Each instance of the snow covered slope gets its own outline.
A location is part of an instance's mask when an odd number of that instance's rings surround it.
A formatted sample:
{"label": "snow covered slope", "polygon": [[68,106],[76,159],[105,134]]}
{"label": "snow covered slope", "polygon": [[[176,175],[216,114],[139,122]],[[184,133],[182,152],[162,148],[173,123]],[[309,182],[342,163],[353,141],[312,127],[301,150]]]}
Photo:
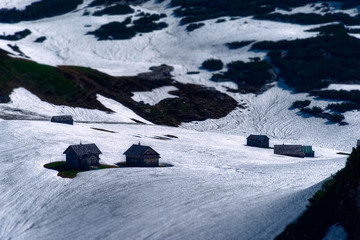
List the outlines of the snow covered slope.
{"label": "snow covered slope", "polygon": [[[153,0],[133,9],[151,13],[166,13],[168,17],[162,20],[168,23],[169,27],[162,30],[137,36],[131,40],[121,41],[97,41],[95,37],[86,33],[95,30],[104,24],[114,21],[122,21],[129,15],[113,16],[83,16],[84,8],[92,1],[86,0],[77,12],[71,13],[62,16],[36,21],[19,23],[15,25],[7,24],[0,24],[2,31],[8,34],[27,28],[32,31],[32,35],[16,43],[25,54],[37,62],[54,65],[74,65],[89,66],[114,75],[131,75],[145,71],[151,66],[158,65],[164,63],[175,66],[178,74],[184,74],[199,67],[204,60],[215,57],[227,62],[235,60],[244,60],[248,62],[248,58],[257,56],[264,57],[264,53],[247,52],[248,48],[231,51],[224,46],[226,42],[249,40],[274,40],[306,38],[317,34],[303,31],[314,26],[303,26],[284,23],[278,23],[266,21],[259,21],[246,18],[218,23],[213,20],[206,21],[206,26],[191,33],[186,32],[184,26],[179,26],[179,19],[172,17],[172,9],[166,8],[167,1],[161,4],[155,4]],[[7,45],[10,41],[0,41],[0,47],[7,50],[12,51]],[[48,39],[42,43],[35,43],[34,40],[43,35]],[[91,11],[96,11],[93,7]]]}
{"label": "snow covered slope", "polygon": [[[348,126],[329,125],[322,119],[304,118],[289,108],[294,100],[313,99],[313,104],[325,106],[325,101],[318,100],[303,94],[295,94],[280,82],[262,95],[228,93],[241,104],[246,104],[246,109],[237,109],[224,118],[183,124],[180,128],[155,126],[115,101],[98,95],[98,100],[115,113],[111,113],[47,104],[24,89],[15,89],[8,104],[0,104],[0,115],[20,119],[34,119],[46,121],[28,121],[0,120],[0,231],[0,239],[228,239],[271,239],[279,233],[304,210],[308,199],[319,187],[321,182],[343,167],[345,160],[335,149],[349,152],[360,134],[359,126],[360,112],[345,113]],[[254,20],[248,17],[217,23],[213,20],[205,21],[206,26],[189,33],[184,30],[185,26],[178,26],[179,20],[172,17],[172,9],[166,8],[168,1],[157,5],[152,1],[133,8],[150,13],[166,13],[168,17],[163,20],[169,24],[168,28],[124,41],[97,41],[93,36],[85,34],[110,21],[122,21],[128,16],[83,16],[85,8],[91,1],[87,0],[77,11],[62,16],[36,21],[13,24],[0,24],[1,31],[10,34],[28,28],[33,33],[15,44],[34,61],[54,65],[71,65],[88,66],[113,75],[131,75],[147,71],[149,67],[165,63],[175,67],[174,79],[183,83],[196,83],[225,92],[227,87],[234,88],[234,84],[209,82],[210,73],[198,69],[202,62],[209,58],[220,58],[226,63],[235,60],[249,61],[249,57],[265,57],[265,52],[249,52],[250,46],[230,51],[224,44],[232,41],[299,39],[315,36],[314,32],[304,31],[317,26],[306,26],[275,22]],[[48,162],[64,160],[63,152],[68,145],[80,143],[96,143],[103,153],[101,162],[111,164],[124,160],[123,152],[132,144],[139,142],[151,146],[161,154],[161,162],[172,164],[174,167],[144,169],[136,168],[109,169],[82,173],[72,180],[57,177],[56,172],[42,167]],[[247,134],[268,134],[273,144],[282,142],[314,145],[317,157],[301,159],[273,155],[272,149],[255,149],[244,146]],[[154,103],[170,96],[167,92],[175,89],[163,88],[150,92],[135,93],[134,100]],[[51,123],[47,121],[51,115],[72,114],[77,122],[72,126]],[[1,0],[0,7],[16,7],[20,9],[34,1],[13,1]],[[0,40],[0,47],[16,54],[8,45],[15,42]],[[47,37],[43,43],[34,43],[36,39],[43,36]],[[134,119],[149,125],[134,125]],[[201,71],[196,75],[188,75],[187,71]],[[115,131],[115,133],[99,131],[93,128]],[[306,8],[294,10],[300,12],[308,12]],[[179,138],[165,137],[171,134]]]}
{"label": "snow covered slope", "polygon": [[[252,40],[256,41],[306,38],[317,35],[313,32],[304,31],[315,27],[267,21],[254,20],[250,18],[243,18],[217,23],[213,20],[205,21],[206,26],[189,33],[184,30],[184,26],[178,26],[179,20],[171,16],[173,10],[166,7],[168,2],[157,4],[152,0],[134,9],[151,13],[166,13],[168,17],[163,20],[168,23],[169,27],[162,30],[137,36],[131,40],[121,41],[97,41],[94,36],[85,33],[97,29],[100,25],[113,21],[122,21],[128,16],[83,16],[86,6],[92,1],[88,0],[79,7],[79,11],[57,17],[31,22],[22,22],[15,25],[7,24],[0,24],[6,35],[28,28],[33,33],[26,38],[16,42],[20,49],[34,60],[43,63],[55,65],[64,64],[87,66],[115,75],[129,75],[146,72],[149,67],[164,63],[175,66],[174,79],[181,82],[201,84],[225,92],[227,87],[234,88],[234,83],[216,83],[209,81],[211,74],[202,70],[196,75],[187,75],[187,71],[196,71],[204,60],[210,58],[220,58],[226,63],[235,60],[241,60],[248,61],[248,57],[264,57],[265,52],[249,52],[249,46],[235,50],[229,50],[224,44],[230,42]],[[360,116],[357,112],[345,113],[346,121],[351,125],[342,127],[334,125],[325,124],[325,120],[312,118],[306,119],[298,115],[295,110],[288,110],[294,100],[301,100],[307,97],[303,94],[292,94],[290,90],[281,84],[261,96],[234,94],[228,93],[241,103],[247,103],[248,110],[236,110],[224,119],[218,120],[211,120],[201,123],[182,124],[184,128],[195,129],[203,131],[224,131],[245,136],[251,133],[258,133],[267,134],[280,141],[290,141],[350,151],[359,135],[359,131],[356,127]],[[154,103],[164,98],[163,93],[148,93],[144,92],[135,94],[134,100]],[[14,42],[0,40],[0,47],[12,51],[7,45]],[[313,8],[307,6],[293,10],[297,12],[308,12]],[[40,36],[44,36],[48,39],[41,43],[33,42]],[[107,121],[122,122],[121,116],[117,119],[112,115]],[[13,2],[13,7],[21,7],[17,2]],[[315,102],[325,107],[325,102]]]}
{"label": "snow covered slope", "polygon": [[[175,128],[146,125],[136,125],[76,124],[72,126],[40,121],[0,121],[1,139],[0,212],[0,239],[191,239],[270,239],[280,232],[290,220],[298,216],[305,207],[307,199],[318,189],[318,183],[342,167],[345,159],[332,150],[316,148],[317,157],[301,159],[274,155],[271,149],[256,149],[244,146],[246,138],[228,134],[206,133]],[[48,162],[64,160],[63,152],[69,144],[86,143],[96,143],[103,153],[100,158],[103,163],[112,164],[124,160],[123,152],[132,144],[139,141],[143,144],[150,145],[161,154],[161,162],[174,165],[173,167],[157,168],[124,168],[101,170],[81,173],[73,180],[56,177],[57,172],[43,167]],[[154,138],[171,134],[178,137],[165,141]],[[91,128],[100,128],[117,132],[112,133],[95,130]]]}
{"label": "snow covered slope", "polygon": [[247,136],[252,133],[265,134],[278,141],[288,143],[307,144],[346,151],[351,152],[352,147],[356,147],[356,142],[360,134],[359,128],[360,112],[354,111],[345,113],[346,120],[350,124],[346,126],[340,126],[328,123],[323,119],[309,118],[305,118],[299,114],[299,110],[295,109],[291,109],[292,103],[297,100],[301,100],[308,99],[312,100],[312,105],[323,107],[332,102],[328,100],[320,100],[306,95],[308,94],[295,94],[280,82],[278,84],[266,92],[260,95],[248,94],[233,94],[232,97],[241,103],[245,103],[248,109],[237,109],[224,118],[220,119],[211,119],[201,122],[183,123],[181,127],[200,131],[225,132]]}

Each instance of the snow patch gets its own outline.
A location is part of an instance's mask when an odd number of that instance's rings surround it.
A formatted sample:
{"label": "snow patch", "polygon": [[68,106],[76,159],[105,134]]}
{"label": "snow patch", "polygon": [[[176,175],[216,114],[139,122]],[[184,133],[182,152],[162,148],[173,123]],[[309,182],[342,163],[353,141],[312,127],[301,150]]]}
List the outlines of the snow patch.
{"label": "snow patch", "polygon": [[330,84],[327,88],[321,89],[324,90],[343,90],[347,91],[356,90],[360,90],[360,85],[356,84]]}
{"label": "snow patch", "polygon": [[143,101],[144,103],[152,105],[155,105],[164,99],[171,98],[177,98],[178,96],[173,95],[168,92],[173,91],[179,90],[175,87],[171,86],[164,86],[166,87],[156,88],[149,92],[133,92],[134,96],[132,96],[132,99],[137,102]]}
{"label": "snow patch", "polygon": [[289,11],[281,9],[277,9],[273,12],[280,13],[286,15],[291,15],[300,13],[309,14],[315,13],[321,15],[337,13],[342,13],[347,14],[353,17],[355,17],[359,12],[360,11],[356,8],[349,9],[343,10],[341,8],[341,2],[337,2],[333,1],[335,2],[329,2],[325,4],[320,2],[318,3],[312,4],[308,4],[300,7],[294,8]]}

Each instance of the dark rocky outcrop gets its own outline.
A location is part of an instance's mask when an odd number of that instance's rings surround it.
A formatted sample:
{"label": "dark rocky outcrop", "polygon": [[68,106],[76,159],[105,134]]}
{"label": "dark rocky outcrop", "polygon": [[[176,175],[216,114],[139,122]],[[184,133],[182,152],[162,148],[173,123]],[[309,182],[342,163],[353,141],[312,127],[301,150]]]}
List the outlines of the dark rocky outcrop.
{"label": "dark rocky outcrop", "polygon": [[171,66],[170,66],[163,64],[164,65],[150,67],[151,72],[147,72],[138,74],[137,76],[139,79],[146,80],[151,80],[151,81],[167,79],[172,77],[171,72],[175,69]]}

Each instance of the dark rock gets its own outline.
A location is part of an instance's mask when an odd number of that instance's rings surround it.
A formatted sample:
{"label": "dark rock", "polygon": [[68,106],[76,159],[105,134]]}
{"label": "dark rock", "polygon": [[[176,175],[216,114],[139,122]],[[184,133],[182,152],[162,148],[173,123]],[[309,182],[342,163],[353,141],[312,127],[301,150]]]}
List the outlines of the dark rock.
{"label": "dark rock", "polygon": [[150,67],[150,69],[152,72],[141,73],[137,75],[138,78],[144,80],[150,80],[154,81],[155,80],[159,80],[168,79],[172,77],[171,72],[175,69],[171,66],[167,66],[169,65],[161,64],[163,65]]}

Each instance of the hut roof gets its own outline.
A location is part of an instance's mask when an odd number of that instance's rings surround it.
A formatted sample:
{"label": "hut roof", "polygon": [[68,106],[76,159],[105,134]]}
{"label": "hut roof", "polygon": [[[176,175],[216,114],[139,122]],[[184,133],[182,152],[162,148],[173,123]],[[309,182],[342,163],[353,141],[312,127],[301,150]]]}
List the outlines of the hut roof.
{"label": "hut roof", "polygon": [[276,154],[287,155],[304,155],[304,153],[301,145],[274,145],[274,150]]}
{"label": "hut roof", "polygon": [[133,144],[125,153],[124,151],[124,155],[128,155],[132,156],[141,157],[144,153],[150,149],[150,150],[154,152],[154,154],[159,155],[161,155],[154,150],[151,147],[138,144],[139,145]]}
{"label": "hut roof", "polygon": [[83,156],[89,154],[102,154],[102,153],[99,149],[95,144],[81,144],[77,145],[71,145],[65,150],[63,154],[67,153],[69,151],[72,149],[78,156]]}
{"label": "hut roof", "polygon": [[71,115],[61,115],[59,116],[53,116],[51,119],[51,121],[73,121],[73,119]]}
{"label": "hut roof", "polygon": [[247,138],[247,139],[252,140],[265,140],[263,139],[267,140],[270,139],[265,135],[249,135]]}

